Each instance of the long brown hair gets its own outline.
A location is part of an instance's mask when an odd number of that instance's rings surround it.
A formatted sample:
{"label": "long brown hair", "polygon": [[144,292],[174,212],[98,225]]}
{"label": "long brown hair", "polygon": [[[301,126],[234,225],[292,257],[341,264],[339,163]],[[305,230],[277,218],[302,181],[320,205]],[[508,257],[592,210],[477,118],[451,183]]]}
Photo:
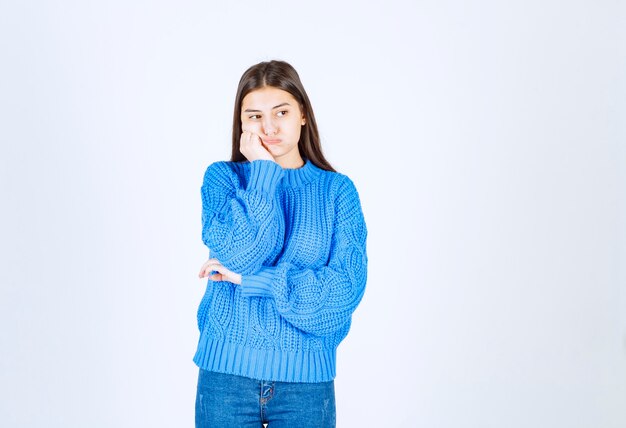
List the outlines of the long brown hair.
{"label": "long brown hair", "polygon": [[239,162],[248,160],[240,151],[240,139],[242,132],[241,111],[243,99],[249,92],[269,86],[283,90],[291,94],[298,102],[306,120],[302,128],[298,145],[299,152],[304,161],[310,160],[313,164],[322,169],[335,172],[335,170],[325,158],[322,152],[319,135],[315,118],[311,104],[297,72],[291,65],[283,61],[274,60],[267,62],[262,62],[252,66],[245,71],[240,80],[237,91],[235,102],[233,120],[232,147],[231,161]]}

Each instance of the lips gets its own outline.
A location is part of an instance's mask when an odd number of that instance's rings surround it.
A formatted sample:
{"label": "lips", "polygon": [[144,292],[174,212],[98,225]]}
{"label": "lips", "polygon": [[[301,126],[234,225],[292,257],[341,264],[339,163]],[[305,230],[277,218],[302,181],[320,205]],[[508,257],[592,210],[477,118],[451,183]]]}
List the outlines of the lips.
{"label": "lips", "polygon": [[277,139],[264,139],[263,141],[265,144],[272,145],[280,143],[283,140]]}

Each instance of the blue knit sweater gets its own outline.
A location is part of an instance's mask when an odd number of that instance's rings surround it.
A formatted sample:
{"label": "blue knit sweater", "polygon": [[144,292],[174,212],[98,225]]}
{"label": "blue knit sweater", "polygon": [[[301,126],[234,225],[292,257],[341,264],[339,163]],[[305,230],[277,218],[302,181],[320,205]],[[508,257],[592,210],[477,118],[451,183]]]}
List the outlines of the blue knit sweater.
{"label": "blue knit sweater", "polygon": [[345,175],[320,169],[307,160],[302,168],[284,169],[276,163],[268,160],[256,160],[251,162],[215,162],[207,168],[201,189],[202,203],[202,239],[209,249],[211,258],[216,258],[227,268],[242,275],[242,285],[222,281],[208,281],[207,288],[198,310],[199,343],[193,361],[203,369],[265,380],[293,382],[322,382],[334,379],[336,372],[336,348],[349,332],[353,312],[362,298],[367,278],[366,227],[358,194],[353,182]]}

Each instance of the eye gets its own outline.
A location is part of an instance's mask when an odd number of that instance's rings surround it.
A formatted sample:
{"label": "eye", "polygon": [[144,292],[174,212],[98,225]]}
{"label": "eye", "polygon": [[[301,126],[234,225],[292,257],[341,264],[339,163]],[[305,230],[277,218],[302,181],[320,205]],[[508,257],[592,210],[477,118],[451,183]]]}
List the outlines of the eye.
{"label": "eye", "polygon": [[255,120],[260,118],[261,116],[257,114],[253,115],[248,116],[249,119]]}
{"label": "eye", "polygon": [[288,112],[288,110],[282,110],[284,111],[279,111],[277,114],[277,116],[281,117],[285,116]]}

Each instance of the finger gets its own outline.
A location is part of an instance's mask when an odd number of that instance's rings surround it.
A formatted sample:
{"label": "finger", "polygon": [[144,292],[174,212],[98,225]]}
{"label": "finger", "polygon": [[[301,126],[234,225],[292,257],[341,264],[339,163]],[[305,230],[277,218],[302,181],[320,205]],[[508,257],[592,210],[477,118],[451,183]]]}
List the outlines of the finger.
{"label": "finger", "polygon": [[199,276],[199,278],[203,278],[208,276],[211,271],[211,269],[204,269],[204,268],[200,271]]}
{"label": "finger", "polygon": [[226,276],[231,274],[232,272],[227,268],[221,264],[217,264],[217,265],[212,266],[213,270],[217,271],[222,274]]}
{"label": "finger", "polygon": [[212,273],[218,274],[218,273],[224,276],[227,276],[230,272],[229,270],[222,265],[218,265],[211,267],[212,271],[209,273],[214,274]]}
{"label": "finger", "polygon": [[240,138],[240,151],[245,151],[249,145],[248,140],[249,137],[247,136],[250,135],[246,132],[243,132]]}
{"label": "finger", "polygon": [[257,140],[261,141],[260,140],[259,136],[253,132],[251,131],[246,131],[242,133],[242,143],[243,143],[247,146],[253,145],[256,141]]}
{"label": "finger", "polygon": [[202,268],[206,269],[207,267],[212,266],[217,264],[221,264],[218,259],[208,259],[202,266]]}
{"label": "finger", "polygon": [[199,275],[200,277],[204,277],[207,276],[208,272],[209,272],[212,270],[209,266],[203,265],[200,270]]}
{"label": "finger", "polygon": [[259,136],[251,132],[249,133],[248,134],[248,142],[247,140],[248,147],[254,147],[255,145],[260,143],[260,139]]}
{"label": "finger", "polygon": [[208,275],[211,271],[216,270],[216,266],[221,266],[221,263],[216,259],[210,259],[204,263],[201,268],[199,276],[202,278],[208,276]]}

